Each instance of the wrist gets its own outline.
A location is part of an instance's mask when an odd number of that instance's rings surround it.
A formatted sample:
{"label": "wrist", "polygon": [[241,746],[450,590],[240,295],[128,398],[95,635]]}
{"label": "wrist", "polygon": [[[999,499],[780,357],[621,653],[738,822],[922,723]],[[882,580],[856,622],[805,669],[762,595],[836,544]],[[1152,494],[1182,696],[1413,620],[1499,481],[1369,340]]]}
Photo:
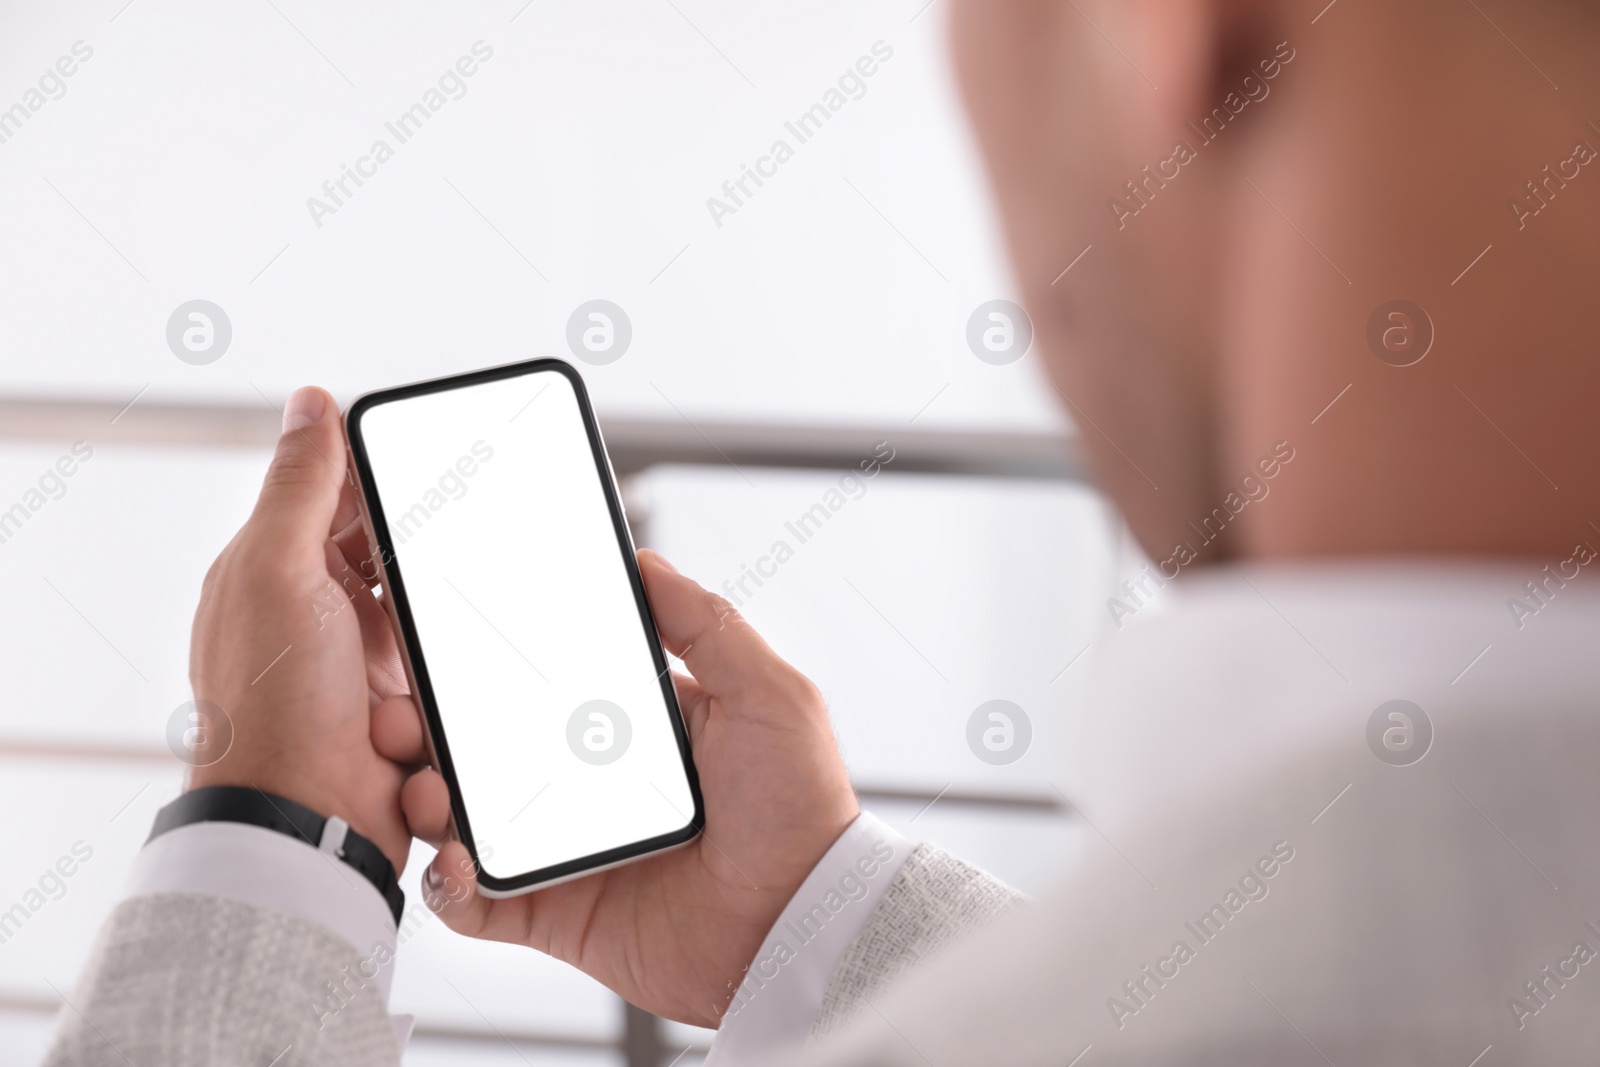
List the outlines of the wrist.
{"label": "wrist", "polygon": [[[199,823],[237,824],[261,829],[311,846],[330,863],[347,867],[360,874],[386,902],[397,924],[405,901],[398,885],[398,870],[380,848],[337,815],[324,815],[292,799],[251,786],[211,785],[189,789],[158,811],[148,841]],[[298,845],[285,846],[297,850]]]}
{"label": "wrist", "polygon": [[[766,892],[759,894],[759,906],[743,908],[739,919],[740,933],[731,961],[735,973],[745,975],[760,961],[766,944],[797,897],[861,818],[862,811],[852,791],[847,801],[836,805],[833,816],[806,828],[804,835],[796,834],[793,845],[786,858],[788,866],[781,879],[763,880]],[[714,979],[705,1001],[724,1011],[733,1000],[738,981],[730,982],[719,976]],[[696,1025],[718,1028],[722,1015],[694,1021]],[[735,898],[741,903],[749,903],[750,895],[738,893]],[[729,901],[730,910],[739,904]]]}
{"label": "wrist", "polygon": [[835,973],[898,876],[913,847],[908,840],[867,813],[862,813],[835,839],[788,901],[743,971],[741,981],[724,994],[715,1048],[722,1063],[761,1059],[775,1048],[801,1045],[815,1025]]}

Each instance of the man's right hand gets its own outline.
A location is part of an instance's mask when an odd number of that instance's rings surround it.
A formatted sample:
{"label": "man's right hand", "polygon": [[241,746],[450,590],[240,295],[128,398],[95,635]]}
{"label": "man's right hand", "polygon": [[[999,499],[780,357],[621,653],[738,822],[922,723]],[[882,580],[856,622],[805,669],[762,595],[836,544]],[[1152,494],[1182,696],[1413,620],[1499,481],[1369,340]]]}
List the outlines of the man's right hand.
{"label": "man's right hand", "polygon": [[[449,839],[449,795],[443,778],[431,768],[415,774],[404,786],[401,803],[413,833],[441,850],[423,880],[429,903],[451,928],[465,935],[524,944],[573,964],[646,1011],[683,1022],[715,1028],[766,935],[811,870],[860,812],[821,695],[811,682],[777,656],[729,603],[683,576],[652,551],[639,553],[642,573],[664,643],[695,675],[674,677],[705,799],[705,833],[681,849],[519,897],[494,900],[477,895],[472,862],[463,844]],[[411,730],[383,735],[383,755],[404,764],[425,760],[420,721]]]}

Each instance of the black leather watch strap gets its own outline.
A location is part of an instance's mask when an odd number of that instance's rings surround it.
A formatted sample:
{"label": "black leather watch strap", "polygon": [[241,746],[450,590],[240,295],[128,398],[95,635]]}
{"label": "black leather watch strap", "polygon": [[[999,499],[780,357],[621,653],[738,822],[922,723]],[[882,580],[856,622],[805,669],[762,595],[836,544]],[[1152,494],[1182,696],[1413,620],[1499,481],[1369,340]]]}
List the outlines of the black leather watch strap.
{"label": "black leather watch strap", "polygon": [[216,821],[249,824],[293,836],[345,863],[366,877],[386,900],[398,925],[404,908],[404,897],[393,865],[376,844],[349,828],[342,819],[325,817],[293,801],[252,787],[210,786],[185,792],[158,812],[148,840],[180,827],[199,822]]}

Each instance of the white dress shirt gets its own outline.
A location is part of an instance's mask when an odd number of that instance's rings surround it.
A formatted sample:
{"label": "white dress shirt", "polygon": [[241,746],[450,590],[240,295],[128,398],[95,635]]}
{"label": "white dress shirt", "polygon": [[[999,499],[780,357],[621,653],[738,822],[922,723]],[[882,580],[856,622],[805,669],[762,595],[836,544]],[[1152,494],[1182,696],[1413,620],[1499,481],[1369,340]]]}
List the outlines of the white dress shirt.
{"label": "white dress shirt", "polygon": [[1068,794],[1092,823],[1115,841],[1118,830],[1184,803],[1217,785],[1335,737],[1361,736],[1378,706],[1396,698],[1413,702],[1433,719],[1436,744],[1448,744],[1450,717],[1469,707],[1507,708],[1588,700],[1600,689],[1600,560],[1579,567],[1568,552],[1547,560],[1501,562],[1385,561],[1220,568],[1183,575],[1098,639],[1084,664],[1091,672],[1085,699],[1068,721]]}

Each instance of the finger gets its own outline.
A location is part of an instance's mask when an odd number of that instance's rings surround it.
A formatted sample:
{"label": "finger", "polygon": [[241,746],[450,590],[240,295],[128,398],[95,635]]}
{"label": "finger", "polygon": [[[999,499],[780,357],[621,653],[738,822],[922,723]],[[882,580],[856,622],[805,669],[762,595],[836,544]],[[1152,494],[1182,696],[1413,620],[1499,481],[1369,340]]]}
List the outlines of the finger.
{"label": "finger", "polygon": [[409,686],[392,622],[383,604],[365,591],[354,596],[356,612],[361,631],[369,686],[378,699],[382,700],[401,695],[409,695]]}
{"label": "finger", "polygon": [[379,700],[409,691],[394,629],[386,612],[371,592],[381,579],[381,570],[370,545],[360,510],[358,489],[348,479],[341,492],[332,522],[329,555],[330,570],[355,603],[362,633],[370,685]]}
{"label": "finger", "polygon": [[463,844],[452,840],[444,843],[423,876],[422,883],[424,902],[451,929],[466,936],[512,941],[522,940],[506,922],[495,922],[495,904],[521,905],[520,909],[506,909],[501,912],[502,921],[509,910],[526,910],[529,905],[526,897],[511,901],[494,901],[478,895],[474,864]]}
{"label": "finger", "polygon": [[641,571],[660,634],[667,649],[683,660],[707,694],[722,698],[756,695],[791,681],[798,673],[780,658],[727,600],[708,591],[678,572],[656,552],[647,549],[639,552]]}
{"label": "finger", "polygon": [[360,526],[361,515],[357,488],[352,480],[347,478],[341,490],[338,503],[330,524],[329,535],[337,540],[341,534],[354,526]]}
{"label": "finger", "polygon": [[358,602],[362,599],[373,600],[370,588],[358,572],[350,567],[346,558],[336,542],[332,539],[323,541],[324,559],[329,577],[342,589],[347,600]]}
{"label": "finger", "polygon": [[442,843],[438,853],[422,875],[423,902],[452,930],[465,936],[524,945],[548,952],[548,930],[540,930],[538,909],[548,898],[547,893],[566,891],[582,883],[573,883],[532,894],[506,899],[490,899],[478,894],[475,864],[464,845],[454,839]]}
{"label": "finger", "polygon": [[292,393],[284,409],[283,430],[250,522],[282,553],[314,549],[320,559],[346,478],[345,457],[337,407],[328,393],[317,387],[304,387]]}
{"label": "finger", "polygon": [[428,757],[420,713],[409,695],[400,695],[387,698],[378,704],[371,712],[370,734],[374,750],[385,758],[403,765],[416,765],[428,763]]}
{"label": "finger", "polygon": [[443,777],[435,770],[428,768],[411,775],[402,786],[401,805],[410,832],[416,837],[436,848],[442,847],[450,836],[451,814],[449,791]]}
{"label": "finger", "polygon": [[371,552],[365,526],[361,516],[357,488],[347,481],[341,490],[339,500],[330,526],[330,537],[339,550],[345,565],[365,586],[377,584],[379,572]]}
{"label": "finger", "polygon": [[675,671],[671,675],[680,708],[683,714],[689,731],[691,743],[697,742],[701,731],[708,717],[710,700],[702,687],[691,677]]}
{"label": "finger", "polygon": [[324,542],[325,561],[330,578],[342,591],[345,601],[352,605],[361,635],[368,683],[374,705],[393,696],[408,694],[409,688],[392,626],[386,611],[357,573],[349,568],[345,558],[332,540]]}

